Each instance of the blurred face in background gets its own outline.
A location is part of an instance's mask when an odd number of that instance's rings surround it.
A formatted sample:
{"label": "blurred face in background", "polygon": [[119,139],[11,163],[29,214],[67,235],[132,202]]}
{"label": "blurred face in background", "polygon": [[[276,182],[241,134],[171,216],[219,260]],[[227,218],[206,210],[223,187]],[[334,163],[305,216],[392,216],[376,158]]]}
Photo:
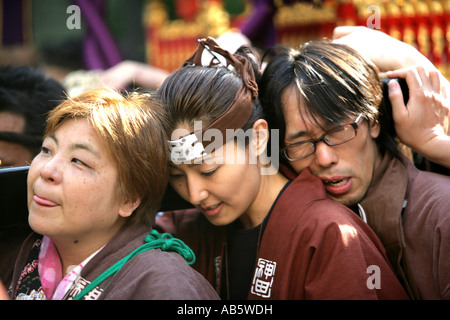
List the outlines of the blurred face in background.
{"label": "blurred face in background", "polygon": [[[21,166],[30,165],[32,158],[32,154],[30,150],[24,146],[18,143],[7,141],[0,140],[0,168],[5,167],[17,166]],[[0,112],[0,132],[6,132],[23,133],[25,129],[25,120],[22,116],[9,112]]]}

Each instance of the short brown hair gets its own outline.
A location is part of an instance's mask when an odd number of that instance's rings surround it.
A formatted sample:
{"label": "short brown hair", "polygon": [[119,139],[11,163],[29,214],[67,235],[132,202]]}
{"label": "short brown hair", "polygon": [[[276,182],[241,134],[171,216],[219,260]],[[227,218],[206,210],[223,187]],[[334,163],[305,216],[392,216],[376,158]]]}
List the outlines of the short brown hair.
{"label": "short brown hair", "polygon": [[49,113],[45,136],[55,131],[60,123],[66,119],[81,118],[87,118],[116,162],[119,175],[119,195],[130,201],[134,201],[140,198],[141,202],[131,218],[134,223],[149,225],[153,223],[161,203],[168,181],[168,170],[167,166],[168,152],[166,145],[166,124],[163,109],[150,95],[141,93],[130,93],[125,95],[110,89],[99,88],[90,90],[75,97],[66,100]]}

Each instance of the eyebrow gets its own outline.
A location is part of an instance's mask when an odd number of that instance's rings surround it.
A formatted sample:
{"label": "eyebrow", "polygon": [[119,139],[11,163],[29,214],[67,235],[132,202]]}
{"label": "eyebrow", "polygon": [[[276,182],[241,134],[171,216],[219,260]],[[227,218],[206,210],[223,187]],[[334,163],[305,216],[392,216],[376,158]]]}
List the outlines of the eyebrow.
{"label": "eyebrow", "polygon": [[308,135],[308,132],[304,131],[297,131],[297,132],[290,134],[288,134],[288,136],[289,140],[294,140],[302,137]]}
{"label": "eyebrow", "polygon": [[[79,149],[85,150],[93,154],[95,157],[100,159],[101,157],[99,153],[90,146],[82,143],[75,143],[70,146],[69,150],[72,151]],[[46,137],[53,139],[58,146],[59,144],[58,138],[54,135],[56,134],[50,134]]]}
{"label": "eyebrow", "polygon": [[[287,138],[288,136],[289,140],[295,140],[302,137],[307,136],[309,139],[315,136],[313,131],[301,130],[296,132],[290,133],[292,134],[287,133]],[[334,124],[336,125],[330,124],[332,125],[321,125],[318,124],[313,126],[322,132],[319,134],[321,134],[325,133],[340,125]]]}

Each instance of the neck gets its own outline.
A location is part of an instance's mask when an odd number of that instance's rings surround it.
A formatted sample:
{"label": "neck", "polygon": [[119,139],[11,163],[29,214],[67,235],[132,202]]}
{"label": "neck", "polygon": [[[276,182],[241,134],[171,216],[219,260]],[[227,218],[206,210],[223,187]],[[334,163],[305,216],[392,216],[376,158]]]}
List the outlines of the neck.
{"label": "neck", "polygon": [[92,254],[103,246],[96,247],[84,248],[70,248],[70,246],[63,246],[55,244],[60,256],[62,273],[63,277],[70,272],[72,268],[80,264]]}
{"label": "neck", "polygon": [[253,228],[259,225],[263,222],[269,211],[276,199],[279,193],[288,181],[288,179],[278,172],[278,173],[271,175],[261,175],[261,181],[260,188],[253,202],[246,212],[242,215],[240,219],[245,229]]}
{"label": "neck", "polygon": [[374,166],[374,170],[372,171],[376,172],[380,166],[383,160],[384,156],[384,155],[379,152],[377,148],[375,151]]}
{"label": "neck", "polygon": [[66,275],[73,267],[78,265],[81,263],[91,255],[107,244],[117,233],[122,225],[120,225],[103,233],[97,230],[97,232],[93,235],[83,235],[72,237],[51,237],[60,256],[62,271],[62,276]]}

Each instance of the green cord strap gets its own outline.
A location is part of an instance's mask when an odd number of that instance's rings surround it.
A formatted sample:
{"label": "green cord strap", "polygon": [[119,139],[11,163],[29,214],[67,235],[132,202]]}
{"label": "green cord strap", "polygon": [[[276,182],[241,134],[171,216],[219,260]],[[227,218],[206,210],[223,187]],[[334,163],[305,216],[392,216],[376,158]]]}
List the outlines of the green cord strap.
{"label": "green cord strap", "polygon": [[149,235],[146,236],[145,241],[146,243],[139,247],[129,254],[117,262],[100,275],[80,292],[73,300],[80,300],[89,292],[111,276],[116,274],[123,266],[124,264],[135,256],[143,252],[153,249],[160,249],[164,251],[176,252],[184,258],[189,265],[195,264],[195,256],[192,250],[182,241],[167,233],[159,234],[156,230],[152,230]]}

